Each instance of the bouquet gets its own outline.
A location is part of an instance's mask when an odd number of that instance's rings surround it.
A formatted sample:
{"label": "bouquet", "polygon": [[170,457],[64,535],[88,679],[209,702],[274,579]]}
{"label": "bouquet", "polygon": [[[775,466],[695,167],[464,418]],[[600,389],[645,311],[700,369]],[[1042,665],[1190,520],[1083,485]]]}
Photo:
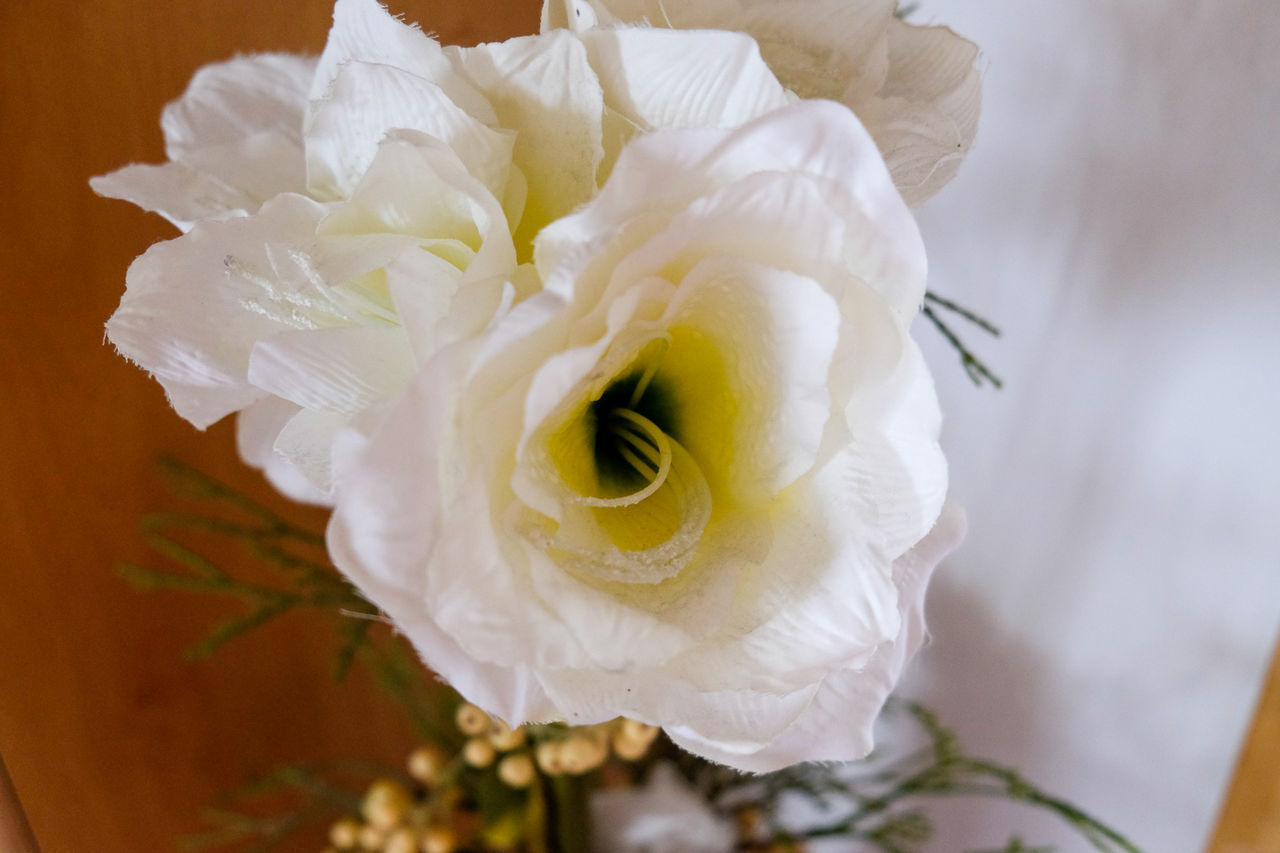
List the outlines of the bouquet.
{"label": "bouquet", "polygon": [[[329,837],[335,850],[712,850],[797,848],[810,838],[845,837],[885,850],[911,850],[930,830],[911,798],[952,792],[1001,795],[1056,811],[1102,849],[1134,849],[1114,832],[1001,767],[967,756],[927,709],[898,702],[898,717],[917,722],[924,749],[893,761],[873,752],[873,726],[924,636],[923,599],[931,572],[963,536],[963,512],[948,501],[937,396],[909,328],[920,312],[953,344],[974,381],[999,383],[947,323],[985,320],[927,289],[924,246],[911,211],[954,176],[975,135],[980,97],[975,47],[946,28],[911,26],[883,0],[546,0],[540,33],[472,48],[446,47],[370,0],[340,0],[321,56],[252,55],[202,69],[162,117],[169,163],[130,166],[93,181],[95,190],[162,214],[183,233],[135,260],[106,334],[119,351],[158,379],[177,413],[200,428],[235,413],[240,454],[288,497],[332,508],[325,535],[298,529],[190,470],[179,479],[237,517],[177,520],[245,542],[291,577],[290,590],[248,586],[173,538],[160,538],[187,572],[127,571],[136,582],[233,592],[251,601],[250,612],[213,635],[209,648],[302,603],[332,609],[343,637],[339,668],[364,659],[416,716],[426,744],[411,752],[406,771],[356,783],[342,774],[288,767],[270,781],[338,812]],[[213,841],[278,840],[293,822],[226,812]],[[813,820],[796,798],[839,816]]]}

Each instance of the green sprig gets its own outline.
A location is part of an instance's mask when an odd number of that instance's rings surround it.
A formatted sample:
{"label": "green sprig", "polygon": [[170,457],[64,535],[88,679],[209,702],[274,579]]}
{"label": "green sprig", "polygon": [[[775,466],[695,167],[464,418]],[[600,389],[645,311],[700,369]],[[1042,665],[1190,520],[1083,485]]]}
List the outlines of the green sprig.
{"label": "green sprig", "polygon": [[998,327],[976,313],[930,291],[926,291],[921,312],[933,325],[958,354],[963,368],[975,385],[981,387],[985,381],[997,389],[1003,388],[1002,380],[992,372],[980,358],[973,353],[935,308],[943,309],[971,323],[987,334],[998,337],[1001,333]]}
{"label": "green sprig", "polygon": [[[170,569],[160,570],[129,563],[117,566],[117,572],[140,589],[215,593],[241,599],[247,611],[219,624],[187,652],[192,658],[207,658],[222,646],[285,613],[302,608],[318,609],[338,615],[338,632],[342,641],[335,673],[341,681],[358,651],[369,640],[368,620],[379,617],[378,610],[328,563],[322,536],[288,522],[269,509],[212,478],[166,456],[158,466],[177,492],[209,503],[218,514],[158,513],[144,517],[142,524],[148,546],[169,561]],[[253,558],[277,570],[281,576],[275,585],[241,579],[187,542],[193,537],[211,536],[218,543],[233,542]]]}

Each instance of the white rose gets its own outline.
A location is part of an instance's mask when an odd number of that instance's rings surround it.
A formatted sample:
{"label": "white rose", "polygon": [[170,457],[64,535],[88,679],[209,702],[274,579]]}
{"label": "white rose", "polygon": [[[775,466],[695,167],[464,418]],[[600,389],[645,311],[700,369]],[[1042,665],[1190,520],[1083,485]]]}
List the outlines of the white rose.
{"label": "white rose", "polygon": [[749,38],[734,33],[605,34],[581,40],[564,31],[471,48],[445,48],[369,0],[338,0],[333,29],[320,60],[268,55],[239,59],[200,70],[183,98],[167,108],[162,121],[170,163],[130,166],[92,182],[97,191],[161,213],[187,234],[152,248],[130,268],[123,302],[106,327],[114,346],[161,381],[175,409],[200,429],[237,411],[240,452],[285,492],[300,499],[327,503],[333,490],[330,445],[340,427],[373,425],[382,407],[443,343],[479,332],[494,315],[539,288],[530,260],[533,239],[544,226],[589,200],[624,139],[616,124],[734,126],[789,101]]}
{"label": "white rose", "polygon": [[838,100],[853,109],[876,141],[901,194],[912,207],[921,204],[954,177],[976,134],[980,104],[980,78],[974,64],[978,48],[947,28],[912,26],[894,16],[898,0],[543,0],[542,31],[565,27],[579,31],[620,24],[646,24],[656,28],[734,30],[754,36],[766,61],[781,83],[801,97]]}
{"label": "white rose", "polygon": [[335,562],[406,634],[427,662],[470,700],[509,722],[557,719],[589,724],[622,715],[662,726],[683,747],[726,764],[759,772],[799,761],[857,758],[869,751],[871,722],[923,635],[922,595],[930,571],[959,535],[956,513],[942,514],[947,467],[937,444],[939,414],[931,381],[907,327],[924,293],[925,257],[917,228],[866,131],[844,106],[811,100],[771,113],[737,130],[662,131],[640,138],[625,149],[597,198],[539,234],[535,256],[544,287],[478,337],[443,348],[411,383],[366,446],[358,437],[341,445],[354,462],[342,484],[327,538]]}

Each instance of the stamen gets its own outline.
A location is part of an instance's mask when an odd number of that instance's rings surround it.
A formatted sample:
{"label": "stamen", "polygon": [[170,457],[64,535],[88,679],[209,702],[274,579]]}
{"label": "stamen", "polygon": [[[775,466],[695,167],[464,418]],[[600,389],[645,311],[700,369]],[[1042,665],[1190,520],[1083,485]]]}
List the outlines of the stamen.
{"label": "stamen", "polygon": [[671,335],[665,331],[661,337],[655,338],[655,342],[661,342],[661,351],[653,358],[633,390],[628,406],[634,410],[644,395],[661,365],[672,343]]}
{"label": "stamen", "polygon": [[[618,450],[637,471],[648,478],[649,466],[632,451],[638,451],[650,456],[656,451],[658,459],[649,458],[649,462],[657,461],[658,467],[647,486],[631,494],[616,498],[583,497],[582,502],[590,506],[603,507],[623,507],[635,505],[655,493],[666,481],[672,466],[673,454],[670,440],[660,428],[650,420],[629,409],[619,409],[612,411],[611,415],[631,422],[635,426],[620,425],[613,431],[619,445]],[[629,448],[623,447],[624,442]]]}

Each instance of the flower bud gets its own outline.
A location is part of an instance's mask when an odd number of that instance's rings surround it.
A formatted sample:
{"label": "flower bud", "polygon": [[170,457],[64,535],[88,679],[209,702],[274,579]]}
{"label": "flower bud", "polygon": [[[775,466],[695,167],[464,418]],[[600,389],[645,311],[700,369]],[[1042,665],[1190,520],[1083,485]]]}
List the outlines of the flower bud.
{"label": "flower bud", "polygon": [[489,766],[495,758],[495,750],[489,741],[483,738],[477,737],[468,740],[463,749],[463,758],[467,764],[477,769]]}
{"label": "flower bud", "polygon": [[432,746],[421,746],[413,751],[408,758],[407,767],[409,774],[417,781],[426,786],[431,787],[437,783],[447,761],[439,749]]}
{"label": "flower bud", "polygon": [[538,745],[536,752],[536,759],[538,767],[545,773],[549,775],[559,775],[565,772],[565,765],[562,755],[562,749],[563,743],[558,741],[548,741]]}
{"label": "flower bud", "polygon": [[656,737],[659,730],[657,726],[647,724],[628,718],[622,718],[620,726],[620,733],[629,739],[651,743]]}
{"label": "flower bud", "polygon": [[637,761],[644,757],[659,731],[657,727],[648,725],[629,719],[624,718],[612,739],[613,750],[619,758],[628,761]]}
{"label": "flower bud", "polygon": [[525,788],[533,781],[535,773],[534,764],[527,753],[522,752],[505,756],[498,765],[497,772],[499,777],[503,783],[513,788]]}
{"label": "flower bud", "polygon": [[373,851],[380,850],[386,839],[386,832],[372,825],[367,824],[361,828],[359,836],[359,846],[365,850],[369,850]]}
{"label": "flower bud", "polygon": [[471,736],[480,735],[486,731],[490,723],[488,715],[478,707],[469,703],[464,703],[457,709],[455,720],[458,727],[464,734]]}
{"label": "flower bud", "polygon": [[396,830],[387,838],[382,849],[383,853],[418,853],[418,839],[414,831],[405,826]]}
{"label": "flower bud", "polygon": [[455,849],[455,836],[448,827],[436,826],[427,828],[422,834],[421,849],[424,853],[452,853]]}
{"label": "flower bud", "polygon": [[576,735],[563,742],[562,747],[561,758],[564,768],[564,772],[576,775],[583,774],[600,766],[607,758],[607,747],[601,740],[585,735]]}
{"label": "flower bud", "polygon": [[362,813],[370,825],[383,831],[388,830],[404,819],[412,804],[412,797],[402,784],[389,779],[381,779],[374,782],[369,788],[362,805]]}
{"label": "flower bud", "polygon": [[341,850],[346,850],[356,847],[359,842],[361,825],[355,820],[351,818],[343,818],[332,825],[329,832],[330,843],[335,847]]}
{"label": "flower bud", "polygon": [[513,729],[500,720],[492,719],[488,727],[488,737],[491,744],[500,752],[506,752],[520,747],[525,742],[525,733],[523,727],[517,727]]}

